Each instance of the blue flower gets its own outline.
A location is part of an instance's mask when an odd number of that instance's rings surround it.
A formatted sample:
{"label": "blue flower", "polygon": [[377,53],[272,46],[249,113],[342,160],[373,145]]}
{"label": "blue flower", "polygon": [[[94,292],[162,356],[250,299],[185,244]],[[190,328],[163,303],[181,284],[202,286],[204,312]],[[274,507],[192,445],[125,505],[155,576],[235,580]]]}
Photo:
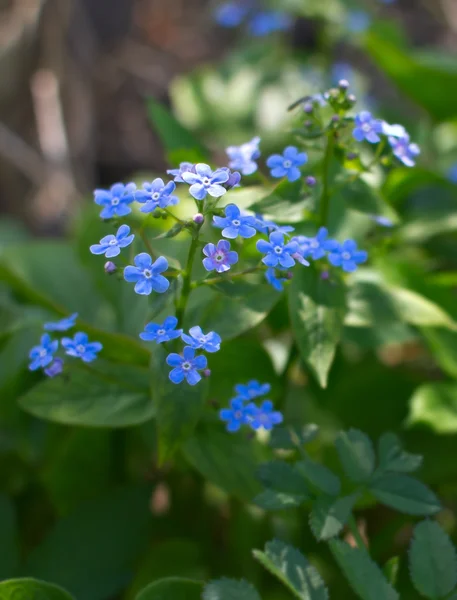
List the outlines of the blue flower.
{"label": "blue flower", "polygon": [[280,278],[276,277],[276,274],[275,269],[271,267],[267,269],[265,273],[265,277],[268,283],[276,290],[280,292],[284,289],[283,283],[288,280],[285,278]]}
{"label": "blue flower", "polygon": [[370,143],[378,143],[380,140],[379,134],[383,133],[383,125],[381,121],[372,117],[371,113],[367,111],[361,111],[355,118],[355,127],[353,131],[353,137],[359,142],[366,140]]}
{"label": "blue flower", "polygon": [[370,26],[372,20],[370,16],[367,12],[359,10],[349,11],[346,21],[346,26],[347,30],[351,33],[362,33],[366,31]]}
{"label": "blue flower", "polygon": [[277,224],[272,221],[268,221],[264,219],[261,215],[257,214],[254,221],[253,226],[258,231],[262,233],[270,233],[276,231],[287,235],[295,230],[293,226],[281,226]]}
{"label": "blue flower", "polygon": [[243,238],[252,238],[256,233],[255,222],[255,218],[250,216],[242,216],[239,208],[235,204],[230,204],[225,207],[225,213],[226,217],[213,216],[213,221],[215,226],[222,229],[222,235],[227,238],[232,239],[236,238],[238,235]]}
{"label": "blue flower", "polygon": [[300,152],[295,146],[289,146],[284,149],[283,155],[276,154],[269,157],[266,164],[271,170],[271,175],[276,178],[286,177],[291,182],[298,180],[301,175],[299,168],[307,162],[308,158],[307,154],[304,152]]}
{"label": "blue flower", "polygon": [[124,270],[124,280],[135,283],[135,292],[140,295],[149,295],[153,291],[160,293],[166,292],[169,287],[170,283],[161,273],[168,269],[168,260],[164,257],[158,257],[154,263],[148,253],[140,253],[134,259],[135,266],[127,266]]}
{"label": "blue flower", "polygon": [[227,191],[233,188],[234,187],[239,187],[239,186],[241,179],[241,174],[237,171],[232,171],[234,172],[230,173],[229,178],[225,184],[224,184],[227,190]]}
{"label": "blue flower", "polygon": [[104,346],[99,342],[89,342],[88,335],[82,332],[75,333],[74,339],[64,337],[61,342],[66,351],[67,355],[82,359],[85,362],[91,362],[97,358],[97,354]]}
{"label": "blue flower", "polygon": [[174,367],[169,374],[169,378],[173,383],[177,384],[181,383],[185,378],[190,385],[196,385],[201,379],[201,375],[197,372],[206,368],[207,364],[207,358],[203,355],[195,356],[195,349],[186,345],[183,351],[183,355],[172,353],[168,355],[166,361],[168,365]]}
{"label": "blue flower", "polygon": [[75,326],[75,322],[78,316],[78,313],[74,313],[68,317],[64,318],[59,321],[55,322],[49,322],[44,324],[44,329],[47,331],[66,331],[71,328]]}
{"label": "blue flower", "polygon": [[101,239],[99,244],[90,245],[90,251],[92,254],[99,255],[104,254],[108,259],[119,255],[121,251],[121,248],[125,248],[131,244],[135,236],[133,234],[129,235],[130,231],[130,227],[124,224],[120,226],[115,236],[111,234],[106,236]]}
{"label": "blue flower", "polygon": [[181,337],[184,342],[194,349],[202,349],[207,352],[214,353],[220,350],[221,338],[218,334],[212,331],[205,335],[200,326],[194,326],[189,331],[189,335],[183,333]]}
{"label": "blue flower", "polygon": [[94,191],[94,200],[96,204],[104,207],[100,214],[103,219],[109,219],[115,217],[120,217],[125,216],[131,212],[131,209],[128,205],[134,201],[134,193],[136,186],[133,182],[126,185],[120,183],[116,183],[109,190],[98,189]]}
{"label": "blue flower", "polygon": [[393,153],[405,166],[410,167],[415,166],[415,159],[420,153],[420,149],[418,145],[414,143],[410,143],[410,138],[408,134],[406,134],[399,138],[392,136],[391,135],[388,139],[390,146],[392,147]]}
{"label": "blue flower", "polygon": [[176,183],[184,183],[184,179],[182,177],[183,173],[196,173],[195,164],[187,162],[181,162],[178,169],[167,170],[167,174],[172,175]]}
{"label": "blue flower", "polygon": [[340,267],[346,272],[353,272],[357,269],[357,265],[366,262],[368,255],[365,251],[358,250],[357,243],[353,240],[346,240],[331,251],[328,256],[328,260],[333,266]]}
{"label": "blue flower", "polygon": [[272,232],[269,237],[269,243],[265,240],[258,240],[256,246],[259,251],[260,252],[266,255],[261,261],[269,267],[275,267],[279,264],[283,268],[288,268],[295,265],[295,261],[292,256],[298,249],[298,244],[292,241],[284,245],[284,235],[279,232]]}
{"label": "blue flower", "polygon": [[64,361],[60,358],[55,358],[53,362],[48,367],[44,369],[44,372],[47,376],[52,378],[62,373]]}
{"label": "blue flower", "polygon": [[457,184],[457,163],[454,163],[449,169],[447,174],[448,180],[452,183]]}
{"label": "blue flower", "polygon": [[254,431],[262,428],[268,431],[272,429],[275,425],[280,424],[283,420],[283,415],[278,411],[273,411],[273,403],[269,400],[265,400],[260,407],[258,407],[252,403],[247,406],[247,411],[249,411],[249,424]]}
{"label": "blue flower", "polygon": [[280,11],[260,11],[251,18],[249,25],[249,29],[252,35],[259,37],[265,36],[277,31],[284,31],[290,28],[292,24],[292,18],[287,13]]}
{"label": "blue flower", "polygon": [[154,341],[158,344],[172,340],[180,337],[182,333],[183,329],[176,329],[179,320],[171,315],[164,320],[163,324],[149,323],[145,326],[145,330],[139,336],[142,340],[149,341]]}
{"label": "blue flower", "polygon": [[221,420],[227,422],[226,430],[230,432],[235,432],[239,430],[241,426],[249,423],[249,419],[252,412],[252,407],[248,407],[241,398],[235,398],[230,401],[230,408],[220,410],[219,415]]}
{"label": "blue flower", "polygon": [[371,215],[371,218],[380,226],[389,228],[394,226],[394,223],[388,218],[384,216],[380,215]]}
{"label": "blue flower", "polygon": [[309,257],[314,260],[318,260],[324,257],[326,253],[338,247],[338,242],[328,238],[328,229],[321,227],[315,237],[297,236],[290,240],[298,243],[298,251],[304,258]]}
{"label": "blue flower", "polygon": [[215,12],[215,19],[216,23],[223,27],[232,28],[239,26],[243,21],[247,15],[249,10],[249,6],[244,5],[240,2],[226,2],[218,7]]}
{"label": "blue flower", "polygon": [[225,194],[227,190],[220,184],[227,182],[230,176],[230,172],[227,168],[223,169],[219,169],[213,172],[207,164],[199,163],[195,166],[196,173],[188,172],[182,172],[182,179],[190,185],[189,193],[197,200],[203,200],[208,194],[213,197],[217,198]]}
{"label": "blue flower", "polygon": [[144,182],[143,185],[143,189],[136,192],[135,197],[136,200],[144,205],[140,210],[145,213],[149,213],[154,211],[158,207],[163,209],[177,204],[179,201],[178,197],[170,195],[176,190],[176,185],[173,180],[165,184],[161,178],[155,178],[152,183]]}
{"label": "blue flower", "polygon": [[230,160],[229,165],[230,168],[240,171],[243,175],[247,176],[252,174],[257,171],[258,167],[257,163],[254,161],[259,158],[261,154],[259,149],[260,137],[254,137],[252,140],[239,146],[230,146],[226,148],[226,152]]}
{"label": "blue flower", "polygon": [[246,384],[238,384],[235,386],[235,390],[239,398],[246,401],[250,401],[258,397],[265,395],[269,393],[271,388],[271,385],[267,383],[262,384],[256,380],[251,380]]}
{"label": "blue flower", "polygon": [[31,361],[29,365],[29,370],[34,371],[41,367],[43,368],[48,366],[53,360],[53,354],[57,351],[59,343],[58,340],[52,340],[49,334],[45,334],[41,337],[40,344],[30,349],[29,357]]}
{"label": "blue flower", "polygon": [[385,121],[381,121],[382,127],[382,131],[385,135],[400,138],[407,134],[406,130],[403,125],[397,124],[390,124]]}
{"label": "blue flower", "polygon": [[203,258],[203,265],[207,271],[217,270],[218,274],[229,270],[232,265],[239,261],[237,252],[230,250],[230,243],[225,240],[220,240],[216,246],[212,243],[208,243],[203,249],[203,253],[207,258]]}

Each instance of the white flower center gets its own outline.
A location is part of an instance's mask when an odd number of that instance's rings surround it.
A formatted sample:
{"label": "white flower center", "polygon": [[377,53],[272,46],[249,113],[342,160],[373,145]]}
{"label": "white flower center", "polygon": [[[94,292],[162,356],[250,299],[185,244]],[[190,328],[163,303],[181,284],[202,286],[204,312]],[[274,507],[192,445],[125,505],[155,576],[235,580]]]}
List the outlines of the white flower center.
{"label": "white flower center", "polygon": [[242,411],[236,411],[234,414],[235,419],[240,420],[242,417]]}
{"label": "white flower center", "polygon": [[192,366],[190,362],[186,361],[187,362],[183,362],[181,366],[182,369],[188,371],[186,370],[190,370]]}
{"label": "white flower center", "polygon": [[215,260],[219,262],[223,260],[224,258],[224,254],[220,253],[217,253],[215,256]]}
{"label": "white flower center", "polygon": [[113,205],[111,206],[117,206],[119,204],[120,200],[119,198],[115,197],[116,198],[112,198],[111,204]]}
{"label": "white flower center", "polygon": [[166,330],[164,329],[160,329],[157,331],[157,335],[161,336],[165,334],[166,332]]}
{"label": "white flower center", "polygon": [[41,351],[40,349],[39,356],[42,358],[46,356],[47,355],[47,351],[46,349],[42,349]]}
{"label": "white flower center", "polygon": [[292,162],[289,160],[285,160],[283,164],[283,167],[286,169],[290,169],[292,166]]}
{"label": "white flower center", "polygon": [[351,259],[351,254],[348,252],[343,252],[342,255],[343,260],[345,260],[346,261]]}
{"label": "white flower center", "polygon": [[117,239],[112,239],[109,241],[109,245],[113,246],[117,244],[118,243]]}
{"label": "white flower center", "polygon": [[149,279],[150,278],[152,277],[152,272],[148,269],[144,269],[143,274],[144,277]]}
{"label": "white flower center", "polygon": [[232,221],[232,224],[237,227],[241,225],[241,224],[240,220],[236,219]]}
{"label": "white flower center", "polygon": [[280,246],[275,246],[274,248],[274,252],[279,255],[280,254],[282,254],[283,250],[284,249]]}
{"label": "white flower center", "polygon": [[203,185],[205,186],[209,186],[211,182],[209,178],[205,177],[203,180]]}
{"label": "white flower center", "polygon": [[364,123],[361,128],[362,128],[363,131],[367,133],[371,131],[372,128],[370,124],[368,123]]}
{"label": "white flower center", "polygon": [[83,354],[85,351],[85,346],[81,344],[80,344],[76,346],[76,349],[78,353]]}
{"label": "white flower center", "polygon": [[318,248],[319,246],[319,242],[316,240],[312,240],[309,245],[310,245],[311,248]]}

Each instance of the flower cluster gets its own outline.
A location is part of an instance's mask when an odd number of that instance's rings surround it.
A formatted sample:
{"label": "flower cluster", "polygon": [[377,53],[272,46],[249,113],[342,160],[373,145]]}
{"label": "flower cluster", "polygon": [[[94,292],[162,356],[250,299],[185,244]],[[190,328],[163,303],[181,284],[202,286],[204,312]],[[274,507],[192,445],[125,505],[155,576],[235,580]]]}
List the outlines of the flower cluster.
{"label": "flower cluster", "polygon": [[276,10],[264,10],[260,8],[255,0],[233,0],[224,3],[218,7],[215,13],[215,20],[220,26],[228,28],[234,28],[246,23],[250,34],[257,37],[262,37],[278,31],[284,31],[290,28],[292,24],[292,19],[290,15],[284,11]]}
{"label": "flower cluster", "polygon": [[235,386],[235,390],[236,396],[230,400],[230,408],[225,408],[220,411],[220,419],[226,422],[226,429],[230,432],[237,432],[244,424],[254,430],[258,430],[262,428],[268,431],[283,421],[283,415],[278,411],[274,411],[273,404],[270,400],[263,400],[260,406],[253,402],[254,399],[259,398],[269,393],[271,388],[270,384],[260,384],[257,380],[252,380],[245,384],[239,384]]}

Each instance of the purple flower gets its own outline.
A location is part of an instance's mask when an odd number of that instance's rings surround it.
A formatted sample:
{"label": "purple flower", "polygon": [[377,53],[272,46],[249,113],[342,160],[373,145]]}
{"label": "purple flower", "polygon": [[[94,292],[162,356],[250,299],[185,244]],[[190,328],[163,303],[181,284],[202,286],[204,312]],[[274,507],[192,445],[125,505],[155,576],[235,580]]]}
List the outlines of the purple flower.
{"label": "purple flower", "polygon": [[233,28],[239,26],[243,21],[247,15],[250,7],[240,2],[233,2],[226,2],[217,8],[215,12],[215,20],[218,25],[228,28]]}
{"label": "purple flower", "polygon": [[178,197],[170,195],[176,190],[176,185],[173,180],[165,184],[161,178],[156,178],[152,183],[144,182],[143,185],[143,189],[136,192],[135,197],[136,200],[144,205],[140,210],[145,213],[149,213],[154,211],[158,207],[163,209],[169,206],[176,205],[179,201]]}
{"label": "purple flower", "polygon": [[290,15],[281,11],[260,11],[255,14],[250,21],[249,25],[249,29],[252,35],[259,37],[265,36],[277,31],[284,31],[290,28],[292,24],[292,19]]}
{"label": "purple flower", "polygon": [[221,338],[218,334],[212,331],[205,335],[200,326],[195,326],[189,329],[189,335],[182,333],[182,340],[191,347],[195,349],[202,349],[207,352],[212,353],[216,352],[220,350]]}
{"label": "purple flower", "polygon": [[73,314],[56,322],[49,322],[44,324],[44,330],[49,331],[66,331],[71,328],[75,326],[75,322],[78,316],[78,312]]}
{"label": "purple flower", "polygon": [[130,227],[124,224],[120,226],[115,236],[111,234],[106,236],[101,239],[99,244],[90,245],[90,252],[95,255],[99,255],[104,254],[108,259],[119,255],[122,248],[129,246],[132,242],[135,236],[130,234]]}
{"label": "purple flower", "polygon": [[229,178],[225,184],[227,191],[235,187],[239,187],[239,186],[241,179],[241,174],[237,171],[232,171],[234,172],[230,173]]}
{"label": "purple flower", "polygon": [[179,320],[171,315],[164,320],[163,324],[149,323],[145,326],[144,332],[140,333],[139,337],[145,341],[154,341],[158,344],[172,340],[180,337],[182,333],[183,329],[176,329]]}
{"label": "purple flower", "polygon": [[116,216],[119,217],[125,216],[131,212],[131,209],[128,205],[134,201],[134,193],[136,186],[133,182],[126,185],[120,183],[116,183],[109,190],[97,189],[94,192],[94,200],[96,204],[104,207],[100,214],[103,219],[109,219]]}
{"label": "purple flower", "polygon": [[283,420],[283,415],[278,411],[273,411],[273,403],[269,400],[265,400],[259,408],[253,402],[246,407],[249,412],[249,424],[254,431],[262,428],[268,431],[272,429],[275,425],[280,424]]}
{"label": "purple flower", "polygon": [[149,254],[145,253],[140,253],[134,258],[135,266],[127,266],[124,270],[124,280],[135,283],[135,293],[142,295],[149,295],[153,291],[160,293],[166,292],[169,287],[169,282],[161,273],[168,269],[168,260],[164,257],[160,257],[154,262]]}
{"label": "purple flower", "polygon": [[284,245],[284,235],[279,232],[270,233],[269,242],[265,240],[258,240],[256,246],[259,251],[260,252],[266,255],[261,261],[269,267],[275,267],[279,264],[283,268],[288,268],[295,265],[295,261],[292,256],[298,249],[298,243],[292,241]]}
{"label": "purple flower", "polygon": [[54,377],[62,373],[64,361],[60,358],[55,358],[53,362],[46,368],[44,369],[44,373],[49,377]]}
{"label": "purple flower", "polygon": [[326,253],[338,247],[338,242],[328,238],[328,229],[321,227],[315,237],[297,236],[293,237],[291,241],[294,241],[298,243],[298,252],[303,257],[310,257],[314,260],[318,260],[324,257]]}
{"label": "purple flower", "polygon": [[85,362],[91,362],[97,358],[97,354],[103,347],[100,342],[89,342],[88,335],[82,332],[75,333],[74,339],[64,337],[61,342],[66,351],[67,355],[82,359]]}
{"label": "purple flower", "polygon": [[253,174],[259,168],[255,161],[259,158],[261,154],[259,149],[260,137],[254,137],[253,139],[239,146],[230,146],[226,148],[226,152],[230,160],[229,165],[230,168],[240,171],[245,176]]}
{"label": "purple flower", "polygon": [[31,361],[29,365],[29,370],[34,371],[40,368],[47,367],[53,360],[53,354],[57,351],[59,343],[58,340],[52,340],[49,334],[44,334],[40,340],[40,345],[35,346],[30,350],[29,357]]}
{"label": "purple flower", "polygon": [[256,233],[255,222],[255,218],[250,216],[242,216],[239,208],[235,204],[230,204],[225,207],[225,218],[217,216],[212,217],[215,226],[222,229],[222,235],[227,238],[234,239],[239,236],[243,238],[252,238]]}
{"label": "purple flower", "polygon": [[235,432],[239,430],[242,425],[248,424],[252,412],[252,407],[247,407],[241,398],[235,398],[230,401],[230,408],[227,408],[220,410],[219,415],[221,420],[227,422],[226,429],[230,432]]}
{"label": "purple flower", "polygon": [[415,159],[420,153],[420,149],[418,145],[414,143],[410,143],[410,138],[408,134],[406,134],[402,137],[398,138],[391,136],[388,139],[390,146],[392,147],[393,153],[405,166],[410,167],[415,166]]}
{"label": "purple flower", "polygon": [[328,260],[333,266],[340,267],[346,272],[353,272],[357,269],[357,265],[366,262],[368,255],[365,251],[358,250],[357,243],[353,240],[346,240],[331,251],[328,256]]}
{"label": "purple flower", "polygon": [[239,261],[237,252],[230,250],[230,243],[225,240],[220,240],[216,246],[209,242],[203,249],[203,253],[207,258],[203,258],[203,265],[207,271],[217,270],[218,274],[229,270],[232,265]]}
{"label": "purple flower", "polygon": [[283,283],[288,280],[285,278],[280,278],[276,277],[276,273],[275,269],[271,267],[267,269],[265,273],[265,277],[267,281],[273,288],[279,292],[283,291],[284,288]]}
{"label": "purple flower", "polygon": [[355,127],[353,131],[353,137],[359,142],[366,140],[370,143],[378,143],[380,140],[379,134],[383,133],[383,126],[381,121],[372,117],[371,113],[367,111],[361,111],[355,118]]}
{"label": "purple flower", "polygon": [[227,190],[220,184],[227,182],[231,173],[227,168],[223,169],[219,169],[213,172],[207,164],[199,163],[195,167],[196,173],[186,172],[182,173],[183,180],[190,185],[189,193],[197,200],[203,200],[208,194],[213,197],[217,198],[225,194]]}
{"label": "purple flower", "polygon": [[190,385],[196,385],[201,379],[201,375],[197,372],[206,368],[207,364],[207,358],[203,355],[195,356],[195,349],[186,345],[183,351],[183,355],[181,355],[174,353],[169,354],[166,360],[168,365],[174,367],[169,374],[169,378],[173,383],[177,384],[181,383],[185,378]]}
{"label": "purple flower", "polygon": [[276,154],[271,156],[267,159],[267,165],[271,170],[271,175],[276,178],[286,177],[291,182],[298,180],[301,175],[299,168],[307,162],[308,158],[307,154],[304,152],[300,152],[295,146],[289,146],[284,149],[283,155]]}
{"label": "purple flower", "polygon": [[271,385],[267,383],[262,384],[256,380],[251,380],[246,384],[239,384],[235,385],[235,390],[239,398],[246,401],[250,401],[258,397],[265,395],[269,393],[271,388]]}
{"label": "purple flower", "polygon": [[176,183],[184,183],[184,179],[182,177],[183,173],[187,173],[188,172],[192,173],[196,173],[195,168],[195,164],[187,162],[181,162],[178,169],[167,170],[167,174],[173,176]]}

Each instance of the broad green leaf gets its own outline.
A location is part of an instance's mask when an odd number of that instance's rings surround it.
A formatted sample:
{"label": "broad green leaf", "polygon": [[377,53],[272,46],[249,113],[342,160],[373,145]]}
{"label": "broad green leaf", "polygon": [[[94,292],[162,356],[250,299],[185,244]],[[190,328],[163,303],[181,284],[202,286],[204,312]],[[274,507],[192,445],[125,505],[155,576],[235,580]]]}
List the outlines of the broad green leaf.
{"label": "broad green leaf", "polygon": [[329,496],[320,496],[313,505],[309,520],[311,529],[318,541],[331,539],[340,533],[351,515],[351,512],[358,497],[357,493],[352,495],[336,499]]}
{"label": "broad green leaf", "polygon": [[380,438],[378,444],[378,448],[379,468],[384,471],[389,471],[403,473],[413,472],[421,466],[422,462],[422,456],[409,453],[403,450],[398,436],[390,432],[385,432]]}
{"label": "broad green leaf", "polygon": [[432,491],[421,482],[407,475],[392,473],[387,473],[381,475],[373,480],[370,486],[370,490],[377,500],[382,503],[401,512],[412,515],[425,516],[432,515],[438,512],[441,508],[440,502]]}
{"label": "broad green leaf", "polygon": [[17,533],[16,517],[14,507],[10,499],[5,495],[0,492],[0,580],[7,579],[15,575],[18,567],[19,557],[19,553]]}
{"label": "broad green leaf", "polygon": [[242,580],[236,580],[225,578],[223,578],[218,580],[212,581],[205,586],[202,597],[202,600],[262,600],[254,587],[246,581]]}
{"label": "broad green leaf", "polygon": [[453,434],[457,432],[457,384],[444,382],[435,382],[433,383],[425,384],[417,388],[410,400],[410,409],[407,421],[408,425],[424,424],[429,426],[435,432],[441,434]]}
{"label": "broad green leaf", "polygon": [[309,498],[305,495],[293,494],[281,492],[271,489],[266,489],[256,496],[253,501],[259,507],[267,511],[284,510],[300,506],[304,502]]}
{"label": "broad green leaf", "polygon": [[304,210],[308,207],[310,202],[309,193],[303,189],[302,179],[292,183],[286,180],[280,183],[269,193],[262,199],[250,205],[249,209],[255,212],[283,222],[295,223],[303,220]]}
{"label": "broad green leaf", "polygon": [[63,375],[43,380],[18,400],[23,409],[37,417],[63,424],[99,427],[122,427],[140,424],[150,419],[155,413],[155,408],[152,402],[144,369],[121,365],[113,365],[101,372],[96,370],[102,365],[94,366],[93,370],[81,364],[74,364]]}
{"label": "broad green leaf", "polygon": [[276,577],[298,598],[302,600],[327,600],[328,596],[328,592],[324,582],[316,568],[308,562],[308,561],[297,549],[278,540],[274,540],[267,543],[263,552],[258,550],[253,551],[254,557],[271,573]]}
{"label": "broad green leaf", "polygon": [[123,589],[130,578],[132,570],[147,546],[152,524],[152,519],[148,506],[149,490],[129,487],[117,489],[93,501],[80,505],[76,511],[58,521],[48,535],[29,555],[23,571],[33,577],[54,582],[69,590],[77,599],[94,600],[115,596]]}
{"label": "broad green leaf", "polygon": [[319,433],[319,427],[314,424],[309,424],[300,429],[292,427],[280,426],[274,428],[271,433],[269,443],[271,447],[276,449],[293,450],[299,445],[303,445],[312,441],[316,438]]}
{"label": "broad green leaf", "polygon": [[330,282],[321,278],[319,273],[313,266],[305,268],[298,265],[289,288],[289,310],[294,334],[303,359],[313,372],[322,387],[326,387],[329,372],[334,359],[337,346],[340,340],[345,313],[345,292],[342,282]]}
{"label": "broad green leaf", "polygon": [[206,397],[208,392],[208,379],[203,376],[201,381],[192,387],[185,381],[178,385],[171,382],[169,378],[169,373],[172,368],[166,364],[166,352],[160,347],[153,352],[151,364],[152,390],[156,412],[158,436],[159,461],[162,463],[170,458],[192,434],[202,414]]}
{"label": "broad green leaf", "polygon": [[352,547],[340,540],[331,540],[329,543],[330,548],[337,562],[344,573],[350,585],[358,597],[362,600],[399,600],[399,595],[386,579],[377,564],[373,562],[365,548]]}
{"label": "broad green leaf", "polygon": [[457,553],[448,536],[436,522],[427,520],[420,523],[415,527],[409,554],[410,570],[412,581],[419,593],[432,600],[445,597],[452,592],[457,584]]}
{"label": "broad green leaf", "polygon": [[181,578],[169,578],[162,579],[152,583],[145,588],[136,596],[135,600],[200,600],[203,589],[203,584],[199,582]]}
{"label": "broad green leaf", "polygon": [[344,180],[340,182],[337,179],[337,187],[332,197],[332,202],[341,203],[351,209],[374,216],[384,216],[388,218],[394,223],[398,218],[395,212],[382,197],[380,193],[372,186],[368,184],[362,179],[345,182]]}
{"label": "broad green leaf", "polygon": [[457,332],[442,328],[438,328],[422,327],[421,333],[433,354],[433,358],[442,370],[453,378],[457,378]]}
{"label": "broad green leaf", "polygon": [[1,600],[74,600],[70,594],[61,588],[53,584],[48,583],[30,578],[24,578],[22,579],[14,579],[0,582],[0,596]]}
{"label": "broad green leaf", "polygon": [[439,327],[445,327],[455,331],[457,328],[457,324],[448,313],[435,303],[414,291],[398,287],[390,287],[388,291],[401,318],[406,322],[416,326]]}
{"label": "broad green leaf", "polygon": [[368,436],[359,430],[351,429],[346,432],[340,432],[335,443],[341,463],[347,476],[353,481],[357,483],[363,483],[369,481],[374,470],[375,464],[375,455],[372,443]]}
{"label": "broad green leaf", "polygon": [[308,487],[302,476],[297,472],[293,466],[283,461],[276,460],[261,465],[258,470],[258,474],[259,478],[266,487],[289,494],[294,494],[307,496],[309,491]]}
{"label": "broad green leaf", "polygon": [[332,496],[336,496],[340,493],[341,483],[338,477],[327,467],[308,458],[298,462],[295,467],[301,475],[303,475],[308,484],[314,489],[321,493]]}

